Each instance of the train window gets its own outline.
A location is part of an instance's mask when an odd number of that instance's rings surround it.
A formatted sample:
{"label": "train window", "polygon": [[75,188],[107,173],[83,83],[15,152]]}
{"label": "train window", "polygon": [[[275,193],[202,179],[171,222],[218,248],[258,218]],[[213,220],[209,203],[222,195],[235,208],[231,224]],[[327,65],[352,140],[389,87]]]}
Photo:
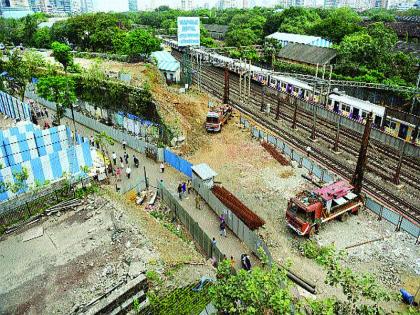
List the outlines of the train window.
{"label": "train window", "polygon": [[390,127],[391,129],[395,129],[396,127],[396,122],[391,122]]}
{"label": "train window", "polygon": [[343,111],[348,112],[350,112],[351,108],[349,105],[342,104],[342,107],[341,107]]}
{"label": "train window", "polygon": [[388,119],[386,119],[384,125],[385,127],[389,127],[390,125],[390,120]]}
{"label": "train window", "polygon": [[363,111],[362,112],[362,118],[366,118],[367,117],[367,113]]}

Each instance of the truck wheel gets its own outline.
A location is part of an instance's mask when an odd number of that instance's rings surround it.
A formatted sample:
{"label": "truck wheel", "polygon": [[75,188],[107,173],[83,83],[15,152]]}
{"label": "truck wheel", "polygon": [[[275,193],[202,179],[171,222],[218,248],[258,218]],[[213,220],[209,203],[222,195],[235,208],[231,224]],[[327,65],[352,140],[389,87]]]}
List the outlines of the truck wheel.
{"label": "truck wheel", "polygon": [[339,217],[339,219],[340,221],[345,222],[346,222],[349,216],[348,212],[347,212],[343,214]]}

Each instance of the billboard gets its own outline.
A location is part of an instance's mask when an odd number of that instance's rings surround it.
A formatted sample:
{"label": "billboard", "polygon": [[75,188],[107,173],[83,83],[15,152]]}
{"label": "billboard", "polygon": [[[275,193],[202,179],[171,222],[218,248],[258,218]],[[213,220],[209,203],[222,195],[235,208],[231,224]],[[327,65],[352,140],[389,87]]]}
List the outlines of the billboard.
{"label": "billboard", "polygon": [[182,47],[183,46],[200,46],[200,21],[199,17],[178,17],[178,46]]}

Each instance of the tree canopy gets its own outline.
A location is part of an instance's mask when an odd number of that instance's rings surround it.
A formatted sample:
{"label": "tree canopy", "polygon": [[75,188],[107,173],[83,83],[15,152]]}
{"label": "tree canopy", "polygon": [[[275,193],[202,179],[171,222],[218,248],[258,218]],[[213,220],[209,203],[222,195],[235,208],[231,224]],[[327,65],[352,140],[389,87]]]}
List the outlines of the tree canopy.
{"label": "tree canopy", "polygon": [[71,52],[71,47],[66,44],[61,43],[57,42],[53,42],[51,45],[52,51],[53,51],[52,55],[55,59],[57,61],[62,64],[65,71],[66,71],[69,66],[73,64],[73,56]]}

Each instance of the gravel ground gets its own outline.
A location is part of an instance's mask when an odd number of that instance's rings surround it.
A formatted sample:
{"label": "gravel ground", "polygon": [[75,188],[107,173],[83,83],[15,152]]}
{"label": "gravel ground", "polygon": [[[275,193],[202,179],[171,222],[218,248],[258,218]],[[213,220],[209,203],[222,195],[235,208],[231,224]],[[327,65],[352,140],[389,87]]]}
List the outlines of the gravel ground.
{"label": "gravel ground", "polygon": [[[0,314],[69,314],[126,278],[131,278],[147,270],[154,270],[162,274],[168,266],[173,266],[175,262],[187,270],[191,270],[189,277],[184,277],[187,272],[174,275],[172,286],[194,282],[203,274],[208,274],[211,268],[206,265],[204,260],[191,244],[180,239],[164,227],[147,213],[142,210],[140,214],[133,216],[130,205],[125,206],[116,195],[104,196],[90,196],[85,204],[71,211],[49,217],[0,239],[0,302]],[[24,233],[31,233],[38,227],[43,227],[43,236],[23,242]],[[204,264],[198,273],[195,265],[188,264]]]}
{"label": "gravel ground", "polygon": [[[313,184],[304,179],[301,175],[306,173],[306,169],[298,168],[295,163],[290,166],[282,166],[267,153],[257,140],[251,138],[249,131],[239,128],[238,117],[225,126],[221,133],[212,135],[209,141],[189,158],[192,163],[206,162],[219,174],[215,179],[219,181],[266,221],[265,225],[259,232],[266,242],[274,259],[282,263],[288,258],[292,259],[293,265],[292,269],[305,278],[316,283],[319,297],[336,296],[342,297],[340,290],[324,284],[325,272],[314,262],[301,256],[296,246],[306,239],[298,237],[286,227],[285,215],[288,199],[303,189],[314,189]],[[384,221],[378,221],[369,211],[361,211],[360,216],[353,216],[346,222],[333,221],[323,227],[316,239],[322,245],[333,243],[340,249],[361,242],[385,236],[386,240],[358,247],[348,250],[349,255],[345,262],[356,272],[373,272],[384,285],[393,290],[397,290],[401,285],[413,290],[413,284],[420,280],[418,273],[419,255],[419,249],[415,244],[415,239],[403,232],[394,232],[392,225]],[[388,307],[397,307],[389,302]]]}

